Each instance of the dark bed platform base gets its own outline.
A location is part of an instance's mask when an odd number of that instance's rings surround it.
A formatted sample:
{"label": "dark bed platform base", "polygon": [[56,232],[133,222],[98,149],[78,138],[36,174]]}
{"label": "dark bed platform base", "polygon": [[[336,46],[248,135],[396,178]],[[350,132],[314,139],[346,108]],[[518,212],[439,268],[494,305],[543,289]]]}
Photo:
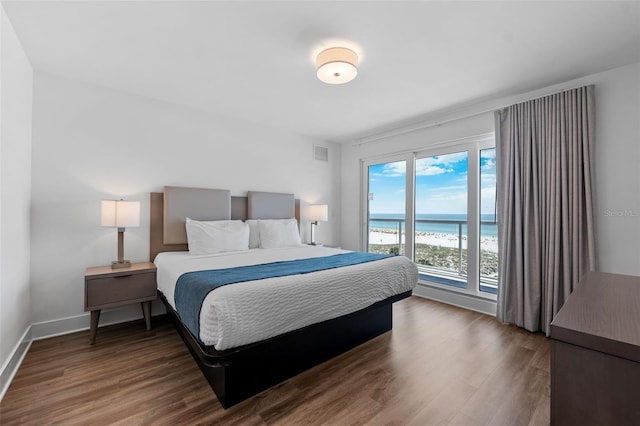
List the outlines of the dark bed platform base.
{"label": "dark bed platform base", "polygon": [[279,383],[392,329],[392,303],[410,296],[411,290],[381,301],[359,311],[337,318],[316,324],[256,343],[224,351],[218,351],[211,347],[203,347],[182,323],[161,293],[161,297],[179,332],[204,375],[224,408],[228,408]]}

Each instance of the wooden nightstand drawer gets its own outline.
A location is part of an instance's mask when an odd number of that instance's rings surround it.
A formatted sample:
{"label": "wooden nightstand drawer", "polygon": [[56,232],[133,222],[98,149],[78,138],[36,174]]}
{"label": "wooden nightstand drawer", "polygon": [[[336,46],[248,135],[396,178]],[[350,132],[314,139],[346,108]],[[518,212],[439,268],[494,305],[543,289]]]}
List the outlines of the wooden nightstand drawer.
{"label": "wooden nightstand drawer", "polygon": [[104,307],[125,301],[129,302],[140,301],[144,299],[151,299],[156,297],[156,284],[155,273],[146,273],[104,278],[87,279],[87,309]]}
{"label": "wooden nightstand drawer", "polygon": [[90,344],[94,344],[100,317],[101,310],[105,308],[111,308],[133,303],[140,303],[142,308],[147,330],[151,330],[151,301],[157,298],[156,281],[156,267],[152,262],[133,263],[128,268],[114,269],[109,266],[93,267],[87,268],[85,272],[85,301],[84,311],[91,311]]}

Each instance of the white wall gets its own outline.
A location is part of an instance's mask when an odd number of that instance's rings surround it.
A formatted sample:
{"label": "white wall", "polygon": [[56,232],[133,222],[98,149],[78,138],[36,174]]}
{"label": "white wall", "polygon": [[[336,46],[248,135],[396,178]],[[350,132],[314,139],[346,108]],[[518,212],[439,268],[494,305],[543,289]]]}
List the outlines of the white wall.
{"label": "white wall", "polygon": [[23,337],[28,330],[31,323],[31,306],[29,269],[30,259],[30,217],[31,171],[32,105],[32,89],[33,69],[1,5],[0,6],[0,120],[1,124],[0,141],[0,354],[0,396],[14,367],[24,348]]}
{"label": "white wall", "polygon": [[595,156],[596,178],[596,210],[598,249],[598,267],[599,271],[636,275],[640,275],[640,171],[640,64],[637,63],[531,92],[488,101],[478,105],[461,107],[458,111],[449,111],[446,115],[436,116],[422,126],[416,125],[406,133],[399,130],[367,143],[352,143],[343,146],[342,155],[342,244],[345,248],[360,249],[360,202],[353,202],[360,199],[360,169],[359,160],[386,154],[426,147],[434,144],[494,131],[493,115],[492,110],[526,100],[587,84],[596,84],[596,145]]}
{"label": "white wall", "polygon": [[596,150],[595,148],[597,242],[598,246],[598,266],[600,271],[634,275],[640,275],[640,64],[635,64],[592,76],[591,81],[596,84]]}
{"label": "white wall", "polygon": [[[108,264],[116,258],[116,229],[100,228],[100,199],[121,197],[142,202],[141,226],[125,231],[125,257],[134,261],[148,261],[149,215],[149,191],[162,191],[164,185],[188,186],[230,189],[234,195],[244,195],[247,190],[291,192],[305,202],[327,202],[330,206],[330,221],[318,226],[318,239],[330,243],[339,241],[340,225],[340,151],[337,145],[224,117],[215,117],[178,106],[36,72],[34,81],[32,231],[32,320],[41,335],[61,330],[48,326],[47,321],[71,318],[66,323],[86,327],[90,323],[83,311],[83,274],[85,267]],[[142,316],[137,305],[101,317],[101,323]],[[312,160],[313,143],[329,147],[329,163]],[[308,223],[302,221],[303,238],[308,235]]]}

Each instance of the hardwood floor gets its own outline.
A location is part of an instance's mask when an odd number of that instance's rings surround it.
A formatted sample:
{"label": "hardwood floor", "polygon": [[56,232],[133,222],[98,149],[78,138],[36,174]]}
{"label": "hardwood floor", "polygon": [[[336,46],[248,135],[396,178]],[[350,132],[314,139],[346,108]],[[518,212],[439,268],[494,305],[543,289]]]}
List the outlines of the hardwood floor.
{"label": "hardwood floor", "polygon": [[96,346],[89,346],[87,331],[34,342],[0,406],[0,424],[92,424],[162,424],[299,425],[303,424],[434,425],[549,425],[549,341],[543,336],[502,324],[493,317],[412,296],[394,305],[394,330],[227,410],[222,408],[168,318],[154,317],[152,331],[146,332],[143,320],[99,329]]}

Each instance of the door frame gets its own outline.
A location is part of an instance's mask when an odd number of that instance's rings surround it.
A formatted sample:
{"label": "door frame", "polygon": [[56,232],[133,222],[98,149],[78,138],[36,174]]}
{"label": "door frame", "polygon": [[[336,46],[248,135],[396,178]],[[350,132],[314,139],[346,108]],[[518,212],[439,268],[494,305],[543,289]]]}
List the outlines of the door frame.
{"label": "door frame", "polygon": [[413,152],[407,152],[398,154],[369,158],[360,160],[361,171],[360,188],[361,193],[360,202],[360,209],[361,213],[360,224],[360,251],[367,251],[368,247],[369,202],[368,198],[369,192],[369,167],[375,165],[405,161],[405,247],[411,247],[411,250],[405,249],[405,256],[413,260],[414,228],[414,223],[412,215],[407,215],[407,212],[412,212],[414,208],[414,181],[413,177],[415,164]]}

